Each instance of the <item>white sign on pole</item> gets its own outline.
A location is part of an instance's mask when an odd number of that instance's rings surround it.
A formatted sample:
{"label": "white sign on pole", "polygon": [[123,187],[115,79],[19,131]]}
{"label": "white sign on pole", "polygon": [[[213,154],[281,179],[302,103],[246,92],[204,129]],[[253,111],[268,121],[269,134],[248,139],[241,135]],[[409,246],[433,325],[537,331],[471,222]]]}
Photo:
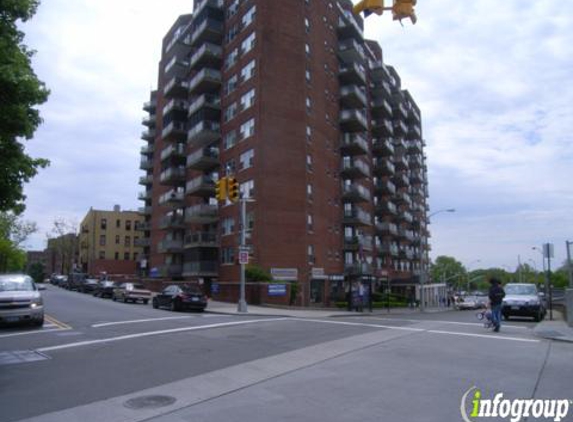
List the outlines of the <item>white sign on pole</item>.
{"label": "white sign on pole", "polygon": [[249,252],[245,250],[240,250],[239,253],[239,264],[244,265],[248,264],[249,260]]}
{"label": "white sign on pole", "polygon": [[550,243],[547,243],[543,245],[543,252],[544,258],[554,258],[554,245]]}

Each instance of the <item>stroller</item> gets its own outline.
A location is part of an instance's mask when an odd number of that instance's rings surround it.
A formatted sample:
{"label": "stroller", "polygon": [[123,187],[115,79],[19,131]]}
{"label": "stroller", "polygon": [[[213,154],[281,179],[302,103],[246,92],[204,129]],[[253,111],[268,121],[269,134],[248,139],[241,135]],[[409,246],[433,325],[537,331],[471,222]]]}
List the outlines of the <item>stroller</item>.
{"label": "stroller", "polygon": [[492,314],[491,310],[488,309],[484,309],[476,314],[476,318],[481,321],[483,321],[484,327],[488,329],[493,327],[493,323]]}

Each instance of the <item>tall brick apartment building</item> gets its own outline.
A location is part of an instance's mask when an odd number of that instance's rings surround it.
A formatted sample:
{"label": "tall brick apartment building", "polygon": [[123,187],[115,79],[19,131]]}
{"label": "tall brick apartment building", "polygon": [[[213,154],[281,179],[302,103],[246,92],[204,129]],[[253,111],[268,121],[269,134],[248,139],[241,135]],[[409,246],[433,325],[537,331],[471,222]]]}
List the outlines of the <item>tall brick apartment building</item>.
{"label": "tall brick apartment building", "polygon": [[419,110],[409,92],[403,89],[396,69],[383,63],[381,46],[363,38],[363,20],[351,13],[351,0],[196,0],[193,14],[181,15],[164,38],[157,88],[143,107],[148,113],[141,163],[144,207],[145,257],[151,275],[184,280],[200,280],[221,285],[238,281],[239,204],[215,202],[215,180],[231,173],[239,180],[242,195],[255,201],[248,204],[247,218],[252,261],[279,279],[299,283],[299,303],[304,305],[327,304],[342,296],[349,280],[372,280],[375,289],[390,282],[394,288],[417,285],[427,242],[427,181]]}

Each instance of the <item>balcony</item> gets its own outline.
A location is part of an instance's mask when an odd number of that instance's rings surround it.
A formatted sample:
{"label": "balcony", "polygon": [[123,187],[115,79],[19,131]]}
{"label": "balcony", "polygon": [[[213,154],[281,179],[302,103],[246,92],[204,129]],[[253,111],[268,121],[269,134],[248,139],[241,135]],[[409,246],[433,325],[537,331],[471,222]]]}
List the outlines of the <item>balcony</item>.
{"label": "balcony", "polygon": [[410,224],[412,224],[414,220],[413,216],[410,212],[406,211],[401,213],[397,216],[397,219],[403,222]]}
{"label": "balcony", "polygon": [[217,222],[219,218],[218,213],[218,206],[210,204],[201,204],[199,205],[191,206],[185,210],[185,222],[189,224],[209,224]]}
{"label": "balcony", "polygon": [[397,225],[392,223],[386,222],[378,222],[375,227],[378,234],[378,235],[383,236],[398,236],[398,229]]}
{"label": "balcony", "polygon": [[185,182],[186,174],[185,169],[182,165],[178,167],[170,167],[168,168],[160,174],[160,184],[165,185],[180,185]]}
{"label": "balcony", "polygon": [[162,162],[171,159],[185,159],[185,144],[176,143],[178,144],[173,144],[169,145],[161,151],[160,158]]}
{"label": "balcony", "polygon": [[385,157],[389,157],[395,153],[395,149],[391,139],[383,139],[380,138],[373,140],[372,150],[375,155]]}
{"label": "balcony", "polygon": [[208,42],[216,44],[221,44],[223,37],[224,30],[224,26],[222,22],[211,18],[207,18],[196,27],[192,34],[190,38],[190,42],[193,47],[199,47],[203,42]]}
{"label": "balcony", "polygon": [[363,134],[357,133],[347,133],[342,135],[340,144],[341,146],[341,154],[346,156],[361,155],[366,155],[369,151],[368,142]]}
{"label": "balcony", "polygon": [[412,170],[410,173],[410,181],[414,184],[420,184],[425,182],[425,176],[423,171],[421,170]]}
{"label": "balcony", "polygon": [[363,186],[358,184],[352,184],[348,185],[344,185],[342,192],[342,201],[349,203],[370,202],[372,198],[370,191]]}
{"label": "balcony", "polygon": [[149,144],[144,146],[143,146],[140,151],[141,155],[144,155],[149,156],[154,154],[155,148],[154,144]]}
{"label": "balcony", "polygon": [[177,191],[173,189],[165,193],[160,196],[158,201],[159,205],[166,206],[182,206],[184,199],[184,193],[181,191]]}
{"label": "balcony", "polygon": [[367,98],[365,93],[356,85],[345,85],[340,90],[340,102],[342,107],[349,108],[362,108],[366,107],[367,103]]}
{"label": "balcony", "polygon": [[142,125],[146,126],[150,128],[156,127],[155,126],[156,122],[155,115],[151,116],[144,116],[142,119]]}
{"label": "balcony", "polygon": [[183,276],[188,277],[214,277],[218,276],[218,271],[219,265],[217,261],[201,261],[195,262],[185,263],[183,267]]}
{"label": "balcony", "polygon": [[156,111],[157,101],[156,99],[151,99],[153,100],[148,101],[143,104],[143,110],[152,114]]}
{"label": "balcony", "polygon": [[370,177],[371,172],[368,164],[362,160],[358,159],[354,159],[344,158],[342,162],[341,174],[342,178],[346,179],[365,178]]}
{"label": "balcony", "polygon": [[381,216],[390,216],[394,217],[398,215],[398,211],[397,207],[393,202],[387,201],[381,201],[376,207],[376,213]]}
{"label": "balcony", "polygon": [[138,195],[138,200],[140,200],[144,201],[149,200],[152,198],[152,194],[151,190],[145,190],[147,191],[140,192]]}
{"label": "balcony", "polygon": [[418,124],[411,124],[408,126],[407,137],[409,139],[421,139],[422,135],[420,127]]}
{"label": "balcony", "polygon": [[219,122],[206,120],[203,120],[198,123],[189,130],[187,134],[187,142],[194,148],[200,147],[204,147],[208,146],[220,138],[220,126]]}
{"label": "balcony", "polygon": [[341,64],[339,68],[339,80],[341,85],[348,85],[352,84],[362,86],[366,85],[366,77],[364,67],[355,63],[351,63],[347,64]]}
{"label": "balcony", "polygon": [[185,124],[178,121],[171,121],[162,131],[162,138],[164,142],[181,142],[185,140],[186,131],[185,130]]}
{"label": "balcony", "polygon": [[173,119],[183,119],[186,115],[187,110],[188,106],[188,101],[184,100],[173,98],[164,106],[163,111],[163,118],[165,119],[171,114]]}
{"label": "balcony", "polygon": [[181,277],[183,273],[183,265],[179,264],[165,264],[167,265],[160,266],[159,269],[159,274],[164,277]]}
{"label": "balcony", "polygon": [[421,118],[420,113],[414,106],[410,105],[408,108],[408,112],[407,121],[412,124],[420,124],[421,122]]}
{"label": "balcony", "polygon": [[139,207],[138,209],[138,213],[144,215],[151,215],[152,211],[152,207],[150,206],[146,206],[144,207]]}
{"label": "balcony", "polygon": [[161,218],[159,222],[159,228],[162,230],[181,230],[185,228],[185,222],[183,216],[166,216]]}
{"label": "balcony", "polygon": [[209,43],[205,43],[191,56],[190,63],[190,68],[194,70],[198,70],[205,67],[216,68],[220,68],[222,59],[223,51],[222,47],[218,45]]}
{"label": "balcony", "polygon": [[410,182],[408,177],[403,173],[398,173],[400,174],[395,174],[393,180],[397,187],[406,187],[410,185]]}
{"label": "balcony", "polygon": [[359,109],[347,109],[341,111],[340,116],[340,127],[343,132],[362,132],[367,131],[368,125],[365,113]]}
{"label": "balcony", "polygon": [[183,252],[183,239],[164,239],[158,243],[157,248],[158,253],[178,254]]}
{"label": "balcony", "polygon": [[140,185],[146,185],[144,186],[152,185],[153,179],[153,175],[151,174],[148,175],[140,177],[139,182]]}
{"label": "balcony", "polygon": [[411,140],[405,141],[406,146],[409,153],[412,154],[421,154],[423,151],[423,144],[421,139],[417,139],[415,140]]}
{"label": "balcony", "polygon": [[391,196],[396,194],[396,188],[395,184],[390,181],[380,180],[379,180],[374,184],[374,188],[376,195],[383,196]]}
{"label": "balcony", "polygon": [[164,86],[163,91],[165,98],[173,98],[175,97],[180,98],[185,98],[187,94],[189,87],[188,83],[181,78],[177,76],[175,76]]}
{"label": "balcony", "polygon": [[208,7],[217,10],[222,10],[224,2],[223,0],[204,0],[202,1],[198,1],[195,3],[195,7],[193,13],[197,17],[204,9]]}
{"label": "balcony", "polygon": [[423,160],[421,156],[419,155],[410,155],[408,158],[409,164],[409,168],[412,169],[419,169],[423,167]]}
{"label": "balcony", "polygon": [[145,170],[149,170],[153,169],[153,161],[150,159],[144,156],[143,155],[140,161],[140,169]]}
{"label": "balcony", "polygon": [[209,171],[216,168],[220,165],[219,160],[219,149],[214,147],[209,147],[207,148],[202,148],[187,156],[187,168],[194,170]]}
{"label": "balcony", "polygon": [[394,120],[393,125],[394,134],[399,137],[402,137],[406,135],[408,131],[408,129],[404,122],[400,120]]}
{"label": "balcony", "polygon": [[356,206],[354,206],[350,209],[345,209],[343,217],[343,225],[352,226],[372,226],[372,218],[371,214]]}
{"label": "balcony", "polygon": [[372,275],[372,270],[371,265],[365,262],[354,262],[352,263],[345,263],[344,268],[344,273],[348,275],[356,276],[365,275]]}
{"label": "balcony", "polygon": [[376,81],[371,84],[371,92],[374,97],[381,97],[387,100],[387,101],[391,101],[392,100],[392,96],[390,84],[386,82]]}
{"label": "balcony", "polygon": [[196,97],[191,103],[188,110],[188,115],[190,116],[194,114],[200,110],[204,110],[206,116],[212,116],[218,119],[220,115],[221,107],[221,101],[219,95],[207,94],[203,94],[203,95]]}
{"label": "balcony", "polygon": [[206,176],[199,176],[189,181],[186,186],[186,195],[191,196],[196,196],[209,198],[210,197],[214,197],[215,193],[215,181],[212,177]]}
{"label": "balcony", "polygon": [[149,238],[139,238],[141,239],[134,240],[134,246],[137,247],[143,248],[148,247],[150,247],[151,243],[151,239]]}
{"label": "balcony", "polygon": [[174,36],[167,45],[165,49],[165,54],[170,52],[174,55],[183,56],[187,54],[190,50],[191,45],[189,35],[185,34],[186,30],[181,33],[179,33]]}
{"label": "balcony", "polygon": [[390,73],[384,64],[380,62],[377,62],[370,70],[370,74],[372,79],[376,81],[390,81],[391,79]]}
{"label": "balcony", "polygon": [[156,134],[156,129],[150,129],[152,128],[149,129],[142,132],[141,137],[143,140],[150,141],[154,141]]}
{"label": "balcony", "polygon": [[395,166],[396,169],[400,171],[405,170],[407,170],[409,167],[407,159],[403,155],[399,156],[394,155],[396,156],[393,157],[393,162]]}
{"label": "balcony", "polygon": [[164,78],[171,78],[175,76],[182,77],[186,75],[188,71],[189,67],[189,62],[182,59],[178,56],[174,55],[170,61],[165,65],[164,72]]}
{"label": "balcony", "polygon": [[[140,223],[139,223],[135,229],[136,230],[145,232],[146,231],[150,231],[152,227],[151,221],[145,221]],[[136,244],[135,246],[137,246]]]}
{"label": "balcony", "polygon": [[206,93],[212,93],[216,91],[220,88],[221,84],[222,76],[220,71],[213,69],[205,68],[200,71],[193,77],[189,83],[189,90],[190,94],[194,95],[198,95]]}
{"label": "balcony", "polygon": [[[353,39],[359,40],[363,39],[363,30],[359,24],[351,14],[349,15],[339,17],[337,28],[337,33],[339,38],[342,39],[355,38]],[[361,21],[363,20],[359,18]]]}
{"label": "balcony", "polygon": [[343,249],[346,251],[355,252],[362,251],[360,250],[371,251],[372,249],[372,236],[346,236],[344,239]]}
{"label": "balcony", "polygon": [[381,176],[391,176],[395,174],[395,167],[391,162],[386,159],[383,159],[377,158],[375,159],[374,160],[374,171],[376,175]]}
{"label": "balcony", "polygon": [[407,207],[407,208],[411,208],[412,204],[412,200],[410,196],[407,192],[398,192],[395,196],[396,203],[399,205],[403,205]]}
{"label": "balcony", "polygon": [[376,119],[372,121],[372,130],[373,134],[377,137],[390,137],[394,135],[394,132],[391,121],[386,119]]}
{"label": "balcony", "polygon": [[363,46],[358,43],[355,39],[350,38],[346,40],[339,43],[338,56],[343,62],[348,63],[364,63],[366,59]]}
{"label": "balcony", "polygon": [[386,119],[392,118],[393,115],[391,105],[387,100],[382,97],[378,97],[371,102],[371,107],[373,116],[377,118],[388,118]]}
{"label": "balcony", "polygon": [[398,257],[399,255],[399,250],[398,246],[394,244],[382,243],[382,244],[378,246],[378,252],[380,256],[387,257],[385,256]]}
{"label": "balcony", "polygon": [[219,243],[217,233],[209,232],[201,232],[197,233],[193,233],[185,235],[185,239],[184,248],[219,248]]}

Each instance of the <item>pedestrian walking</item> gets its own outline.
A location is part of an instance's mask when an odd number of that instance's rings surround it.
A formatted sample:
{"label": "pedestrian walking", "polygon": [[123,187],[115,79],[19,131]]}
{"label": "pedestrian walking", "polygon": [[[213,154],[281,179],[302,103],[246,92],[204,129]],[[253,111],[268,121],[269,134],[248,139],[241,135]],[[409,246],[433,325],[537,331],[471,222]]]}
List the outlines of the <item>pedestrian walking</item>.
{"label": "pedestrian walking", "polygon": [[493,277],[489,279],[490,284],[489,295],[488,293],[492,315],[493,329],[494,332],[499,332],[501,324],[501,311],[503,299],[505,296],[505,292],[500,282],[497,278]]}

